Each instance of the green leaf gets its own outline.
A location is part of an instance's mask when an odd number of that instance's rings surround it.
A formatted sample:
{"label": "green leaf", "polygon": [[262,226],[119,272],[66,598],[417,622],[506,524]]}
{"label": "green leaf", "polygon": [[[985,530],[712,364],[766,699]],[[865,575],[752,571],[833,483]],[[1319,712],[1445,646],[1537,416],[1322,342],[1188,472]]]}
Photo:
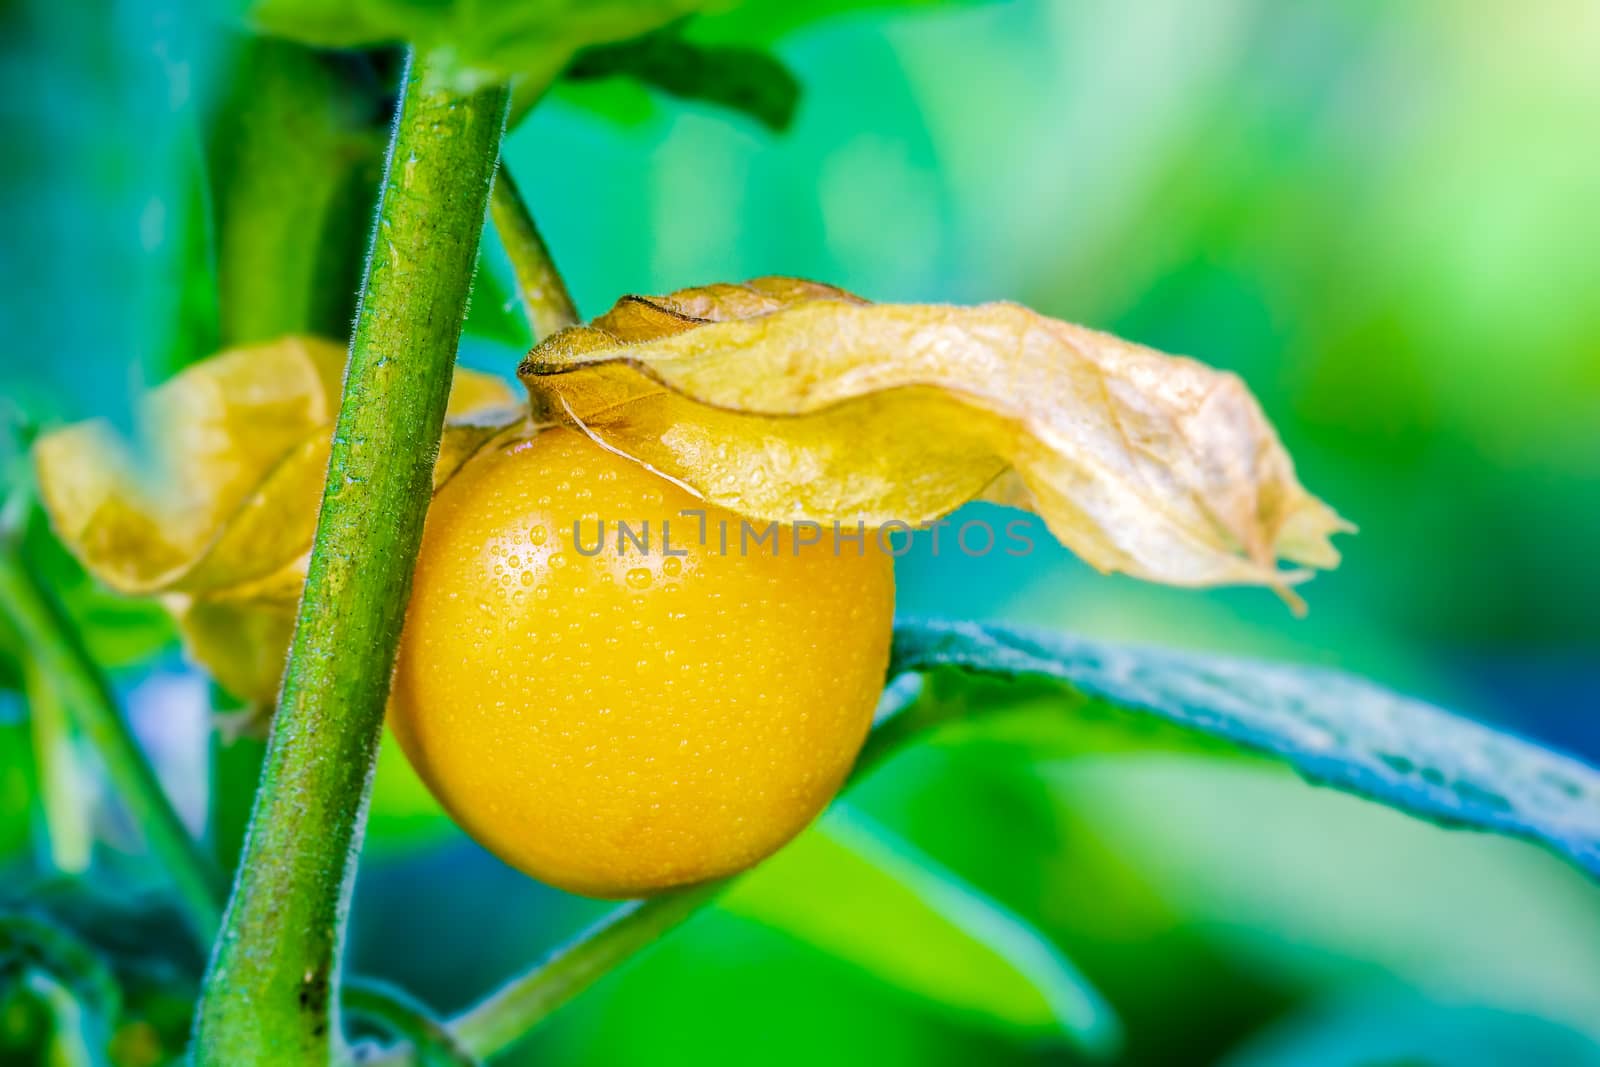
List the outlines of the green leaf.
{"label": "green leaf", "polygon": [[683,38],[677,25],[630,41],[594,47],[582,51],[563,75],[567,80],[583,82],[624,76],[680,99],[702,101],[746,115],[776,133],[789,128],[800,97],[800,82],[780,60],[765,51],[740,47],[701,46]]}
{"label": "green leaf", "polygon": [[1536,1015],[1515,1013],[1470,1003],[1436,1003],[1405,988],[1381,985],[1351,995],[1315,1003],[1267,1027],[1222,1061],[1222,1067],[1430,1067],[1500,1067],[1507,1064],[1560,1064],[1564,1067],[1597,1067],[1600,1063],[1600,1048],[1589,1035]]}
{"label": "green leaf", "polygon": [[348,335],[381,177],[393,78],[374,56],[328,56],[284,41],[246,40],[237,50],[206,135],[207,163],[211,176],[220,314],[218,344],[195,355],[208,356],[221,349],[276,340],[286,335],[312,333],[342,342]]}
{"label": "green leaf", "polygon": [[627,39],[655,29],[704,6],[706,0],[528,0],[492,6],[479,0],[442,0],[423,4],[412,0],[254,0],[243,5],[247,21],[259,31],[322,47],[346,48],[406,42],[433,56],[459,91],[517,75],[552,78],[578,50],[586,46]]}
{"label": "green leaf", "polygon": [[[0,856],[7,857],[6,863],[15,863],[27,856],[33,844],[35,813],[40,789],[29,720],[16,712],[16,703],[0,692]],[[4,665],[4,652],[0,650],[0,666]]]}
{"label": "green leaf", "polygon": [[944,9],[969,8],[995,0],[807,0],[803,4],[790,0],[745,0],[696,18],[691,25],[691,37],[704,42],[769,43],[829,18],[857,13],[889,15],[918,14]]}
{"label": "green leaf", "polygon": [[[167,898],[131,891],[129,886],[114,883],[96,886],[78,878],[57,878],[31,884],[25,922],[43,922],[61,938],[92,958],[87,970],[71,970],[72,983],[57,979],[58,985],[70,993],[71,1005],[53,1004],[59,1016],[62,1007],[79,1016],[76,1029],[87,1030],[99,1047],[105,1048],[105,1031],[111,1029],[112,1063],[176,1063],[186,1045],[199,973],[205,962],[185,932],[185,920]],[[115,1027],[110,1027],[109,1008],[115,1007]],[[11,920],[0,911],[0,926]],[[0,1063],[6,1061],[0,1044]],[[0,931],[0,943],[9,936]]]}
{"label": "green leaf", "polygon": [[1035,1036],[1049,1032],[1067,1037],[1079,1049],[1100,1059],[1114,1054],[1120,1043],[1120,1024],[1110,1007],[1041,932],[846,805],[836,804],[818,825],[730,889],[720,902],[724,908],[787,931],[906,990],[991,1023]]}
{"label": "green leaf", "polygon": [[[998,678],[1053,681],[1109,710],[1113,726],[1129,732],[1170,725],[1285,760],[1308,781],[1349,792],[1448,827],[1491,831],[1543,843],[1589,872],[1600,877],[1600,773],[1584,763],[1335,671],[1287,664],[1217,658],[1099,643],[1070,636],[964,622],[911,622],[896,627],[891,673],[953,669]],[[963,708],[935,701],[933,714],[952,718]]]}
{"label": "green leaf", "polygon": [[39,916],[20,913],[0,913],[0,976],[8,969],[36,970],[47,976],[69,993],[83,1013],[86,1032],[93,1043],[103,1047],[116,1023],[121,1011],[121,992],[111,969],[92,948],[67,929]]}

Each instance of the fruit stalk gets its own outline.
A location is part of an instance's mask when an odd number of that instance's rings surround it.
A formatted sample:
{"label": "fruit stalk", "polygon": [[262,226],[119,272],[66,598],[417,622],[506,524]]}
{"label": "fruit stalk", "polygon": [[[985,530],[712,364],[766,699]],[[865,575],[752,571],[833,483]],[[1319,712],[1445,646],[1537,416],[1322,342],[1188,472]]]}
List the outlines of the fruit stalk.
{"label": "fruit stalk", "polygon": [[387,695],[421,532],[463,318],[505,120],[508,93],[499,85],[464,94],[449,86],[427,57],[412,57],[393,134],[308,575],[240,871],[202,992],[193,1051],[195,1063],[228,1067],[326,1065],[333,1059],[337,1029],[337,960]]}
{"label": "fruit stalk", "polygon": [[491,217],[509,258],[516,278],[518,294],[536,342],[580,321],[579,313],[525,202],[503,163],[491,199]]}

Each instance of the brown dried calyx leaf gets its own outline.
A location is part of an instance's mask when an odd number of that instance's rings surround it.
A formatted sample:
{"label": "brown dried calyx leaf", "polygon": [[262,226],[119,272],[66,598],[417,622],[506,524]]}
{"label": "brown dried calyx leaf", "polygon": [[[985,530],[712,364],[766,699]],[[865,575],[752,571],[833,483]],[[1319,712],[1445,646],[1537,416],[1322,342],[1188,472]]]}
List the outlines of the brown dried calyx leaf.
{"label": "brown dried calyx leaf", "polygon": [[[312,543],[347,354],[342,346],[314,337],[289,338],[227,351],[189,368],[142,399],[135,416],[140,440],[128,441],[102,419],[75,424],[43,436],[33,448],[41,495],[57,534],[92,574],[121,593],[160,596],[176,618],[192,653],[229,691],[252,701],[274,699]],[[435,477],[436,488],[487,441],[525,420],[526,413],[510,385],[489,375],[457,370]]]}
{"label": "brown dried calyx leaf", "polygon": [[[761,278],[742,285],[716,285],[655,297],[626,297],[594,322],[555,334],[532,351],[518,372],[533,398],[534,417],[563,421],[716,504],[757,519],[922,524],[980,497],[1036,510],[1059,540],[1096,567],[1175,585],[1262,584],[1280,591],[1339,560],[1329,536],[1352,528],[1297,481],[1291,461],[1255,399],[1237,376],[1004,303],[975,306],[872,304],[839,289],[798,279]],[[1281,571],[1279,558],[1303,566]]]}

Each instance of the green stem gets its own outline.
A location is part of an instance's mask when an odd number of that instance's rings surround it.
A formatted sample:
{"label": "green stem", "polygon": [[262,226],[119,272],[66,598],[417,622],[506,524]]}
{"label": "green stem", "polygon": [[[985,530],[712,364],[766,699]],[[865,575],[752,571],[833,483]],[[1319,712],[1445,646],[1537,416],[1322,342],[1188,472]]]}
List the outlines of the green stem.
{"label": "green stem", "polygon": [[384,1029],[390,1036],[411,1043],[418,1067],[477,1067],[479,1061],[463,1047],[459,1039],[422,1004],[404,991],[384,983],[362,979],[352,979],[345,984],[341,994],[341,1005],[348,1015],[361,1018]]}
{"label": "green stem", "polygon": [[498,86],[463,94],[448,87],[426,58],[411,60],[393,136],[307,580],[237,883],[202,992],[193,1051],[197,1064],[231,1067],[325,1065],[332,1061],[337,1023],[337,957],[389,686],[420,538],[466,304],[505,119],[507,93]]}
{"label": "green stem", "polygon": [[519,296],[536,341],[580,322],[579,314],[526,204],[503,163],[491,200],[491,217],[512,265],[516,278]]}
{"label": "green stem", "polygon": [[[450,1028],[463,1049],[480,1059],[488,1059],[516,1043],[544,1019],[636,953],[645,949],[698,912],[744,875],[730,877],[624,905],[555,954],[515,978],[450,1022]],[[907,676],[898,679],[883,692],[873,730],[845,787],[859,782],[908,741],[926,729],[961,715],[960,697],[935,684],[936,679]],[[422,1064],[410,1050],[398,1049],[380,1061],[386,1067]]]}
{"label": "green stem", "polygon": [[202,942],[209,942],[219,923],[221,891],[215,871],[183,825],[118,710],[109,685],[62,608],[23,559],[14,539],[0,539],[0,606],[8,612],[38,666],[44,671],[76,718],[80,730],[99,753],[109,779],[146,838],[152,852],[173,880],[191,925]]}
{"label": "green stem", "polygon": [[93,839],[85,778],[73,740],[69,712],[36,655],[22,655],[23,684],[33,745],[33,764],[36,770],[38,797],[42,810],[49,862],[54,871],[81,875],[90,864]]}
{"label": "green stem", "polygon": [[626,904],[576,940],[453,1021],[451,1027],[463,1047],[483,1060],[512,1045],[545,1018],[626,960],[687,920],[726,888],[731,880],[721,880]]}

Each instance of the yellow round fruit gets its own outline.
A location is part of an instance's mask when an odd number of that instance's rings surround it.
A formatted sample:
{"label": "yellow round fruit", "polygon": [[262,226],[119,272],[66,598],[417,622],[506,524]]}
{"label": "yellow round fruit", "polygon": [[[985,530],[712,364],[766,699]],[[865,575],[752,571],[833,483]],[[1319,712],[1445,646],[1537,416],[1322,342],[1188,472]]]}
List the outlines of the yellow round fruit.
{"label": "yellow round fruit", "polygon": [[893,562],[869,532],[862,541],[788,527],[757,543],[765,527],[701,502],[676,485],[568,430],[553,430],[471,461],[437,494],[429,513],[397,668],[389,721],[415,769],[459,825],[506,862],[550,884],[595,897],[634,897],[743,870],[777,849],[813,819],[841,785],[867,733],[886,669],[893,611]]}

